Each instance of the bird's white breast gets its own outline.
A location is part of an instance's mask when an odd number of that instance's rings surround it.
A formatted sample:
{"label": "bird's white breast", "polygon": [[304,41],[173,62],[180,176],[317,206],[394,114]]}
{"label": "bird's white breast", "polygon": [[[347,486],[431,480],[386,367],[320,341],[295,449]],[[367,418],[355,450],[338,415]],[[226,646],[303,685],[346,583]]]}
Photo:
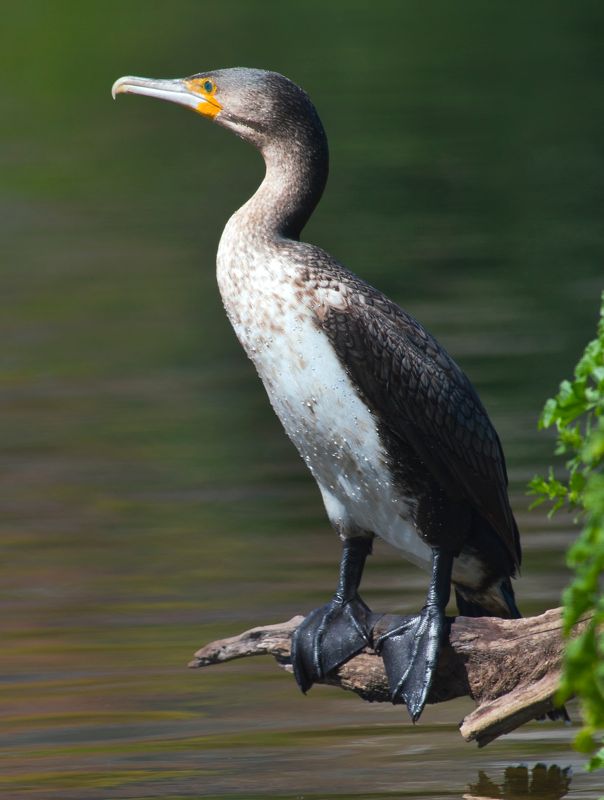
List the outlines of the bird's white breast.
{"label": "bird's white breast", "polygon": [[410,560],[423,566],[430,564],[431,551],[417,535],[409,519],[409,501],[394,487],[374,417],[357,393],[328,338],[316,323],[322,309],[345,304],[344,288],[314,286],[310,290],[301,279],[302,270],[292,259],[280,257],[278,251],[241,241],[231,220],[223,235],[218,252],[218,283],[228,316],[242,345],[255,365],[276,413],[319,485],[330,521],[343,537],[366,531],[376,534],[405,551]]}

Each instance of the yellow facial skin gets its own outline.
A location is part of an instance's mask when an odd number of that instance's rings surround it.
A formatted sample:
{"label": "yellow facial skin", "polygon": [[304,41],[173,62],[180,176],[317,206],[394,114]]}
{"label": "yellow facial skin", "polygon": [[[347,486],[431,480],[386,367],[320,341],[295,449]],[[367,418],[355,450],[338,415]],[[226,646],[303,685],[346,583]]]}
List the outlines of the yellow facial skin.
{"label": "yellow facial skin", "polygon": [[[186,87],[191,93],[196,94],[203,98],[201,102],[197,105],[196,110],[199,114],[213,119],[223,108],[214,95],[216,91],[216,86],[212,80],[207,78],[195,78],[182,81]],[[208,91],[209,84],[211,84],[211,89]]]}
{"label": "yellow facial skin", "polygon": [[114,98],[119,94],[137,94],[152,97],[185,106],[208,118],[213,119],[222,111],[222,105],[215,96],[216,92],[216,86],[213,80],[209,77],[178,79],[152,79],[135,76],[124,76],[116,81],[112,88],[112,94]]}

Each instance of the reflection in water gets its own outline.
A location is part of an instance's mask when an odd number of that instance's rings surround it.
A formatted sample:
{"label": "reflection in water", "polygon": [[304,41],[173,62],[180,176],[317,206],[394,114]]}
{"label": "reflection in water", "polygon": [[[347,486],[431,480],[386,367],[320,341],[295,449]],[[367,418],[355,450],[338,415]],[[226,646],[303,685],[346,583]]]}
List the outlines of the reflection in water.
{"label": "reflection in water", "polygon": [[510,767],[505,770],[504,779],[501,784],[495,784],[482,770],[479,774],[478,782],[470,786],[463,800],[557,800],[566,796],[570,788],[572,771],[570,767],[562,768],[557,765],[548,765],[538,762],[531,771],[526,766]]}

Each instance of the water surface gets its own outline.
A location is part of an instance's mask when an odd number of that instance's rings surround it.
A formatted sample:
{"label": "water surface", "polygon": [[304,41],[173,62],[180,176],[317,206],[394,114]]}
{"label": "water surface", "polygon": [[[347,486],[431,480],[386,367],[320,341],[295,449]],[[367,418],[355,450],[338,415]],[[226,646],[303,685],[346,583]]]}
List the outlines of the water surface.
{"label": "water surface", "polygon": [[[133,1],[126,4],[19,3],[3,10],[4,116],[0,147],[2,394],[2,540],[1,797],[91,798],[261,798],[560,797],[569,779],[554,769],[574,767],[568,798],[597,798],[603,778],[584,774],[571,745],[573,729],[535,722],[480,751],[462,741],[455,728],[472,704],[467,699],[427,709],[419,726],[410,726],[402,709],[370,705],[322,686],[302,698],[289,677],[264,658],[200,672],[184,669],[193,651],[206,641],[261,623],[282,620],[326,601],[334,586],[339,547],[325,520],[317,490],[282,432],[223,315],[213,274],[216,245],[225,220],[253,190],[263,174],[259,157],[235,138],[180,109],[140,98],[109,99],[110,85],[121,74],[176,76],[227,65],[264,66],[284,72],[304,85],[316,101],[330,137],[333,169],[327,193],[305,234],[400,302],[435,332],[474,380],[504,442],[525,555],[518,602],[527,615],[556,605],[567,578],[562,554],[574,535],[570,522],[527,512],[526,480],[550,463],[551,438],[534,430],[540,408],[593,334],[603,277],[603,12],[597,3],[487,5],[319,3],[173,2],[158,5]],[[407,613],[421,605],[427,578],[381,544],[366,571],[365,597],[374,607]],[[538,761],[554,771],[531,775]]]}

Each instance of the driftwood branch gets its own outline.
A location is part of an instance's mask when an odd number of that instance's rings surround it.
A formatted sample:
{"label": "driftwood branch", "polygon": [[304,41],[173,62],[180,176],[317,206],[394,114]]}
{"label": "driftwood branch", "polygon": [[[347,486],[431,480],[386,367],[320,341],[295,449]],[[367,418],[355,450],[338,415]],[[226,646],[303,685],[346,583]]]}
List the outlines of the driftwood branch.
{"label": "driftwood branch", "polygon": [[[433,686],[428,699],[428,703],[436,703],[467,695],[475,700],[477,707],[461,722],[460,731],[466,741],[475,741],[481,746],[554,708],[553,699],[559,683],[563,649],[562,624],[562,609],[557,608],[535,617],[516,620],[458,617],[452,620],[449,641],[442,649]],[[254,628],[236,636],[213,642],[201,648],[189,664],[190,668],[199,668],[244,657],[269,654],[284,668],[291,671],[290,650],[292,633],[304,618],[295,617],[287,622]],[[368,648],[328,675],[325,683],[355,692],[367,701],[390,702],[388,685],[381,657]],[[374,635],[393,623],[394,617],[385,614],[374,627]],[[577,626],[575,633],[580,633],[590,620],[585,618]]]}

